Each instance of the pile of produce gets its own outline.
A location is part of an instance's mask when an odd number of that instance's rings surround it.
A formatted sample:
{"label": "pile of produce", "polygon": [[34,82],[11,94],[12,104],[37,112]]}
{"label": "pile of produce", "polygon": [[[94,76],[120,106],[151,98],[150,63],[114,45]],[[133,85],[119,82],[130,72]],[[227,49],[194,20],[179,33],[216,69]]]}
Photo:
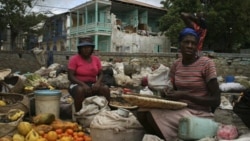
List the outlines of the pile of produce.
{"label": "pile of produce", "polygon": [[49,113],[43,113],[45,114],[40,114],[34,117],[32,123],[25,121],[21,121],[17,126],[17,131],[12,135],[14,136],[5,136],[1,138],[0,137],[0,141],[92,141],[91,137],[83,132],[82,128],[77,123],[69,121],[63,121],[59,119],[56,119],[54,115]]}
{"label": "pile of produce", "polygon": [[24,83],[25,87],[24,90],[29,91],[33,91],[35,89],[54,89],[48,82],[46,78],[43,77],[38,74],[31,74],[26,76],[25,85]]}

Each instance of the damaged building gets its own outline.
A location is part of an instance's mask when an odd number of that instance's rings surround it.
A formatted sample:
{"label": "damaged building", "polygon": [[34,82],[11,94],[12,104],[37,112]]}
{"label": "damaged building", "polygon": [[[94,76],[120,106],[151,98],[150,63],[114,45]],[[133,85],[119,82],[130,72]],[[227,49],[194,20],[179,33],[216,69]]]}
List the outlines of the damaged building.
{"label": "damaged building", "polygon": [[70,9],[68,19],[67,37],[66,42],[66,47],[68,51],[76,51],[76,46],[81,38],[83,38],[87,36],[92,38],[95,45],[96,45],[95,50],[102,52],[117,52],[134,53],[138,52],[143,53],[149,53],[168,52],[170,49],[170,43],[167,37],[159,31],[159,18],[166,14],[166,9],[159,8],[151,5],[133,0],[93,0],[82,4]]}

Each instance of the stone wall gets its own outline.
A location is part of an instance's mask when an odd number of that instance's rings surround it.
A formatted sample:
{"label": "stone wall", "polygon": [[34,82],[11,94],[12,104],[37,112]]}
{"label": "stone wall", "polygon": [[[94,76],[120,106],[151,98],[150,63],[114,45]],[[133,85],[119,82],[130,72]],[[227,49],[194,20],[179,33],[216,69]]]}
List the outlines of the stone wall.
{"label": "stone wall", "polygon": [[[242,75],[250,77],[250,54],[227,54],[218,53],[214,54],[205,54],[213,58],[216,64],[218,75],[224,76],[231,75]],[[11,68],[13,72],[20,71],[21,73],[32,72],[37,70],[44,65],[38,64],[42,62],[38,60],[33,53],[28,51],[0,51],[0,69],[7,68]],[[121,61],[128,62],[132,59],[136,58],[141,61],[142,66],[151,66],[157,63],[165,64],[163,65],[167,66],[171,66],[172,62],[177,58],[177,53],[160,53],[156,54],[150,53],[132,53],[134,54],[126,53],[99,53],[101,60],[106,61],[111,61],[109,60],[117,61]],[[75,52],[53,52],[53,62],[58,63],[63,65],[67,65],[69,57],[75,54]],[[48,53],[44,53],[44,59],[48,59]]]}

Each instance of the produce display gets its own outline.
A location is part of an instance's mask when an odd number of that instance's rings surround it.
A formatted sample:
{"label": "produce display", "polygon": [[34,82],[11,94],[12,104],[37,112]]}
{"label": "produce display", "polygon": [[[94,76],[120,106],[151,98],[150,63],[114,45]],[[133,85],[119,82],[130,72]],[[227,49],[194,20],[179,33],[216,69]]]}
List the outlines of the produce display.
{"label": "produce display", "polygon": [[16,128],[16,132],[15,132],[11,135],[7,135],[3,137],[0,138],[0,141],[92,141],[91,137],[84,132],[83,131],[80,125],[79,126],[76,122],[66,121],[65,121],[58,119],[57,120],[53,114],[44,113],[38,115],[34,117],[32,122],[24,121],[20,121],[17,126]]}
{"label": "produce display", "polygon": [[29,91],[33,91],[35,89],[54,89],[54,87],[53,87],[49,84],[47,79],[43,77],[38,74],[29,74],[31,75],[27,75],[26,77],[25,84],[24,82],[25,87],[24,90]]}

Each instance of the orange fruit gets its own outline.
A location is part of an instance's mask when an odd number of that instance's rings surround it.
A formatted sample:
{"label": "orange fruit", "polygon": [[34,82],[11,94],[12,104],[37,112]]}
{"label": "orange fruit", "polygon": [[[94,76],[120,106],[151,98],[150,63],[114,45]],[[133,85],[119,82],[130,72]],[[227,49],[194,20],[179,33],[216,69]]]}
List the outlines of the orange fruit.
{"label": "orange fruit", "polygon": [[79,137],[83,137],[85,134],[85,133],[81,131],[77,133],[78,138]]}
{"label": "orange fruit", "polygon": [[65,137],[67,136],[63,137],[58,141],[76,141],[72,139],[74,138],[70,137]]}
{"label": "orange fruit", "polygon": [[84,141],[92,141],[91,137],[87,136],[84,136]]}
{"label": "orange fruit", "polygon": [[57,133],[54,131],[49,131],[47,134],[47,138],[45,138],[49,141],[56,141],[57,139]]}

